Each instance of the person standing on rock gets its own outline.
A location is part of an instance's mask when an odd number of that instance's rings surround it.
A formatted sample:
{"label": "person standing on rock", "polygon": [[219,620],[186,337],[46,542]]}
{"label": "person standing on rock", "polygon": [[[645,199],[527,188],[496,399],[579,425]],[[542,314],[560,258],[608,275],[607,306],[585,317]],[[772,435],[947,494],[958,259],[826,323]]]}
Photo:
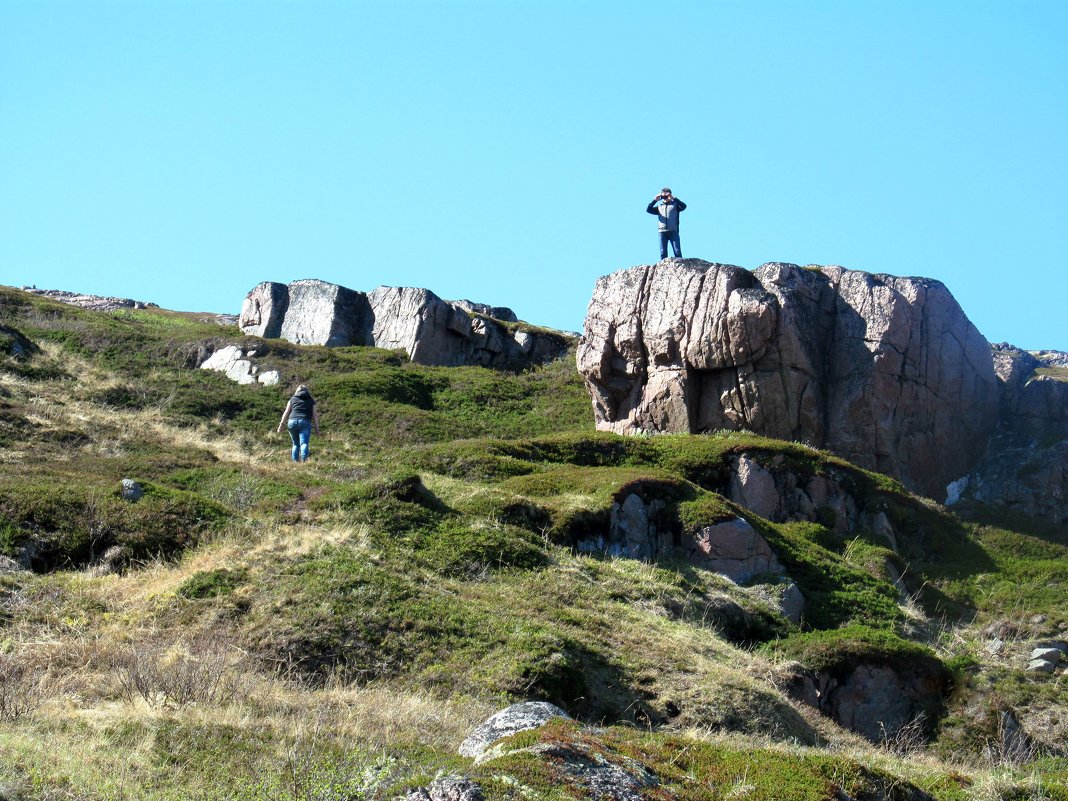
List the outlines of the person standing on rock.
{"label": "person standing on rock", "polygon": [[671,243],[675,258],[682,258],[679,230],[679,214],[686,209],[686,204],[674,196],[670,188],[664,187],[658,195],[647,205],[647,213],[658,216],[658,222],[661,260],[667,258],[667,244]]}
{"label": "person standing on rock", "polygon": [[319,434],[319,416],[316,403],[305,384],[300,384],[287,404],[277,430],[279,434],[286,425],[292,440],[292,461],[297,462],[306,462],[309,456],[311,430]]}

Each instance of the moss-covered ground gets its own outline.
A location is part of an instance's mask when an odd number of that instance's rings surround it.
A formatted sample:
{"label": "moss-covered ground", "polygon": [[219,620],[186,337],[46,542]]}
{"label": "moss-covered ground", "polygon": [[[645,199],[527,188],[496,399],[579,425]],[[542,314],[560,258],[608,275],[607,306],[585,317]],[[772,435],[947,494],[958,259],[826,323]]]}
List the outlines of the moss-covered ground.
{"label": "moss-covered ground", "polygon": [[[248,338],[201,315],[156,311],[86,312],[15,290],[0,289],[0,325],[19,331],[36,347],[26,357],[0,356],[0,556],[0,724],[0,799],[384,799],[447,770],[479,778],[489,798],[582,798],[523,746],[540,738],[588,739],[606,753],[652,766],[664,792],[679,798],[912,798],[916,788],[942,799],[1066,798],[1068,699],[1065,677],[1025,673],[1027,646],[1068,628],[1068,544],[1061,530],[976,506],[954,515],[908,494],[898,483],[809,448],[743,433],[627,438],[594,432],[590,404],[571,358],[521,373],[414,365],[399,353],[366,348],[324,349]],[[888,663],[926,660],[953,674],[954,691],[933,742],[867,743],[784,695],[776,678],[785,660],[819,671],[864,659]],[[633,493],[662,501],[659,526],[678,535],[741,515],[765,536],[809,602],[799,626],[780,615],[759,577],[748,587],[667,557],[654,564],[577,554],[575,541],[606,526],[612,504]],[[744,452],[784,464],[800,476],[834,476],[871,512],[884,511],[900,537],[894,548],[870,531],[843,533],[833,517],[785,525],[763,520],[724,497],[731,456]],[[514,753],[476,768],[455,747],[477,723],[504,705],[526,699],[551,700],[601,731],[552,726],[516,741]],[[307,381],[321,402],[322,428],[306,466],[288,462],[288,437],[274,432],[289,387]],[[223,344],[255,345],[261,367],[281,371],[281,387],[242,386],[195,366],[204,353]],[[1005,710],[1012,710],[1035,738],[1022,761],[1003,752]],[[119,497],[121,478],[136,479],[146,492],[135,504]]]}

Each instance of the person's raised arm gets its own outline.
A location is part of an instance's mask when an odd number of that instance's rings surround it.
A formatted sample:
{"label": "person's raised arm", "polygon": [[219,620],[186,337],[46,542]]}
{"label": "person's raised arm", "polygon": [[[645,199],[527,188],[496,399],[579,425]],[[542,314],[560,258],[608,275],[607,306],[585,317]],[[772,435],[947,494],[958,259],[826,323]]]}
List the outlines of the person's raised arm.
{"label": "person's raised arm", "polygon": [[277,432],[281,432],[287,421],[290,415],[292,406],[292,399],[290,399],[285,408],[284,412],[280,421],[277,428]]}
{"label": "person's raised arm", "polygon": [[658,195],[647,205],[647,213],[655,215],[659,215],[659,211],[656,206],[662,196]]}
{"label": "person's raised arm", "polygon": [[686,204],[676,197],[674,200],[678,210],[680,213],[686,209]]}

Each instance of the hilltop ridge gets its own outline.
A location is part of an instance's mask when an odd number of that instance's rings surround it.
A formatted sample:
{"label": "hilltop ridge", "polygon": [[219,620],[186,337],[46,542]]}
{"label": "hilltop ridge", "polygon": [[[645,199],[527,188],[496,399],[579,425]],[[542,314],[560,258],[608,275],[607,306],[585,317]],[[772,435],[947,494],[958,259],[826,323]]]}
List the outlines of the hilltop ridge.
{"label": "hilltop ridge", "polygon": [[[184,799],[435,798],[449,792],[496,801],[610,798],[663,799],[813,799],[1008,801],[1068,798],[1065,674],[1068,544],[1059,528],[969,498],[948,510],[912,495],[898,482],[823,451],[742,431],[638,437],[595,431],[588,394],[570,356],[522,371],[417,364],[399,350],[293,344],[161,309],[87,310],[0,288],[0,726],[0,794],[21,801],[45,801],[61,791],[86,799]],[[307,465],[288,465],[286,440],[273,432],[292,383],[308,381],[322,404],[323,429]],[[473,753],[461,748],[493,712],[532,699],[566,711]],[[197,365],[224,347],[239,347],[279,374],[279,385],[239,384]]]}

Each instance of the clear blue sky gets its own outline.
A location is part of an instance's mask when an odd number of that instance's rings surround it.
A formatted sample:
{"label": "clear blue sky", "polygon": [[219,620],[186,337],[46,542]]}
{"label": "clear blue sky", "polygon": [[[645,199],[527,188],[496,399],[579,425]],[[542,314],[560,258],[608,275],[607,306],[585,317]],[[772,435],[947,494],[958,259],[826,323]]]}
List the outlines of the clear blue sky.
{"label": "clear blue sky", "polygon": [[579,330],[597,276],[658,258],[655,223],[643,208],[664,183],[690,205],[681,222],[685,255],[753,268],[772,260],[933,277],[946,283],[988,340],[1068,350],[1068,2],[902,2],[750,0],[746,2],[383,0],[372,2],[237,2],[0,0],[0,282],[133,297],[184,310],[235,311],[255,283],[316,277],[367,291],[381,284],[425,286],[443,296],[512,306],[523,320]]}

